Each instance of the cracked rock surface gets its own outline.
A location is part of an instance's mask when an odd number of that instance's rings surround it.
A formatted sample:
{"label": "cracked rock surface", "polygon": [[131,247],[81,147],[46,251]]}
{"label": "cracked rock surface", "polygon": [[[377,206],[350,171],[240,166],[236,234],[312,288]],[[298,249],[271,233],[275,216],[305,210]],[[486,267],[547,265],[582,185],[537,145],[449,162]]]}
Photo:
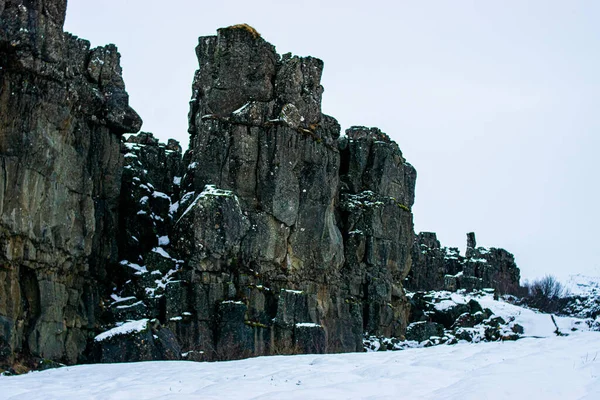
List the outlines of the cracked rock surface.
{"label": "cracked rock surface", "polygon": [[10,364],[21,355],[72,363],[84,361],[88,337],[97,327],[96,319],[110,264],[118,259],[116,230],[118,222],[117,211],[122,165],[119,147],[122,133],[139,131],[141,119],[129,106],[121,74],[117,49],[112,45],[91,49],[89,42],[63,32],[67,0],[26,1],[4,0],[0,2],[0,365]]}
{"label": "cracked rock surface", "polygon": [[[141,311],[135,318],[153,318],[175,334],[187,359],[228,359],[252,355],[310,352],[361,351],[364,331],[390,336],[402,335],[408,321],[408,303],[401,284],[409,270],[413,238],[412,211],[416,173],[394,142],[376,128],[352,127],[341,139],[338,121],[321,113],[323,62],[315,58],[276,54],[275,48],[246,26],[219,29],[217,36],[201,37],[196,50],[200,67],[194,78],[189,123],[191,145],[176,169],[177,191],[161,189],[153,177],[156,163],[147,163],[142,155],[148,145],[140,135],[129,138],[127,158],[139,176],[131,184],[138,189],[145,186],[125,213],[140,222],[121,227],[132,232],[123,240],[131,245],[123,264],[131,278],[125,276],[114,295],[115,300],[136,296],[128,304]],[[161,211],[152,205],[152,190],[158,190],[170,200]],[[156,256],[161,236],[168,236],[162,255]],[[145,253],[135,242],[145,235]],[[154,278],[166,279],[164,287],[156,287]]]}
{"label": "cracked rock surface", "polygon": [[[481,281],[518,277],[511,254],[476,248],[473,236],[468,257],[453,269],[438,263],[420,248],[426,238],[420,235],[415,245],[412,208],[415,194],[416,171],[389,137],[378,129],[355,125],[342,134],[336,119],[321,112],[323,62],[317,58],[280,54],[253,29],[245,24],[219,29],[215,36],[200,37],[196,52],[200,66],[193,79],[189,118],[190,147],[185,153],[175,139],[162,144],[149,132],[138,133],[142,120],[129,106],[115,45],[90,49],[90,43],[62,31],[67,0],[0,0],[0,366],[93,362],[120,362],[162,359],[214,360],[239,358],[256,355],[363,351],[363,336],[403,338],[409,321],[410,304],[402,284],[439,285],[449,270],[471,271]],[[484,261],[505,263],[495,274],[479,267]],[[405,281],[416,258],[420,269]],[[465,287],[466,281],[455,276],[454,288]]]}

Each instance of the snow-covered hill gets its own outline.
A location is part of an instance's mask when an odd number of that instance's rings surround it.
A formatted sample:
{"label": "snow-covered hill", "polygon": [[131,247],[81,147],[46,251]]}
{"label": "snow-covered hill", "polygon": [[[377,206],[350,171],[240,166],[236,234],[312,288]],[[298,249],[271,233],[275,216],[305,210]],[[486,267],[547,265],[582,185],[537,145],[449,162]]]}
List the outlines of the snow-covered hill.
{"label": "snow-covered hill", "polygon": [[[494,314],[508,321],[521,325],[524,329],[523,337],[548,337],[555,336],[556,326],[562,333],[567,333],[575,331],[587,331],[600,328],[600,321],[583,318],[560,316],[554,316],[555,325],[551,315],[534,311],[528,308],[521,307],[507,302],[494,300],[492,295],[473,295],[467,294],[453,293],[449,295],[451,300],[457,303],[465,303],[472,298],[479,302],[482,307],[491,309]],[[600,340],[600,333],[597,338]],[[438,292],[443,295],[444,292]]]}
{"label": "snow-covered hill", "polygon": [[592,318],[596,319],[600,314],[600,277],[595,277],[579,274],[570,276],[564,285],[567,291],[567,297],[561,300],[564,303],[561,308],[561,313],[582,318]]}
{"label": "snow-covered hill", "polygon": [[[483,296],[476,300],[507,320],[513,319],[523,326],[527,337],[513,342],[463,343],[389,352],[263,357],[238,361],[213,363],[173,362],[150,362],[131,364],[109,364],[69,367],[13,377],[0,377],[0,399],[65,399],[310,399],[565,399],[600,400],[600,332],[590,332],[585,321],[574,318],[556,318],[557,324],[569,336],[559,337],[554,334],[555,328],[550,315],[542,314]],[[469,299],[466,295],[452,294],[452,301],[461,302]]]}
{"label": "snow-covered hill", "polygon": [[600,296],[600,277],[589,276],[581,274],[570,275],[564,285],[569,294],[577,296],[589,296],[593,295]]}

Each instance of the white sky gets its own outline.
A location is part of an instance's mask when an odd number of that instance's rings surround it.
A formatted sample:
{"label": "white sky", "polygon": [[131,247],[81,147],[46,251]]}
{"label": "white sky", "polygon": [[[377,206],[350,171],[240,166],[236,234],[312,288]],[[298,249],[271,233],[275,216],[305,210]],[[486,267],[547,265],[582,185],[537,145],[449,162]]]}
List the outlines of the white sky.
{"label": "white sky", "polygon": [[122,65],[131,103],[144,120],[143,128],[164,140],[173,136],[187,146],[187,117],[193,74],[198,65],[194,51],[198,36],[213,35],[219,27],[245,22],[255,27],[281,53],[317,56],[325,61],[323,111],[337,118],[344,129],[352,125],[376,126],[391,135],[418,172],[415,209],[415,231],[436,231],[443,245],[465,248],[467,231],[476,231],[479,246],[503,247],[514,253],[525,279],[549,273],[562,277],[572,273],[600,274],[600,252],[597,229],[600,224],[599,151],[600,49],[600,2],[592,1],[375,1],[246,1],[70,0],[65,29],[91,41],[93,46],[116,43],[122,55]]}

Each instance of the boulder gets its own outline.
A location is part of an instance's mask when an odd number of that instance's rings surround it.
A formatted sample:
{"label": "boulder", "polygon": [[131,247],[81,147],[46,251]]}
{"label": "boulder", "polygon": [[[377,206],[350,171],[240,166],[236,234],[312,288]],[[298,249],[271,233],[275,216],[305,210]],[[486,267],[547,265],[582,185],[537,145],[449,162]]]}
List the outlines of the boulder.
{"label": "boulder", "polygon": [[434,322],[427,322],[423,321],[412,323],[407,327],[406,334],[406,340],[413,340],[418,342],[422,342],[431,338],[432,337],[444,337],[444,325]]}
{"label": "boulder", "polygon": [[146,319],[130,321],[110,330],[106,331],[95,337],[94,342],[94,349],[95,361],[103,363],[128,362],[133,362],[155,360],[176,360],[181,359],[181,350],[178,343],[173,334],[169,329],[158,326],[151,326],[151,323]]}

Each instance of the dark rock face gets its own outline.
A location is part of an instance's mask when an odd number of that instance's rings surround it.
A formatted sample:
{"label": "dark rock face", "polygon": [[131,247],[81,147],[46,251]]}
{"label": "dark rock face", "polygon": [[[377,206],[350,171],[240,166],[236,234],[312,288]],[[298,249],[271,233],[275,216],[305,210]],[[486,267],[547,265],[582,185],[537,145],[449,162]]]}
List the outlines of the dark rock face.
{"label": "dark rock face", "polygon": [[[276,340],[265,344],[255,340],[251,350],[298,346],[326,351],[351,351],[360,349],[362,333],[366,330],[391,335],[400,334],[406,326],[407,309],[401,282],[409,270],[413,232],[411,208],[414,195],[415,171],[404,159],[396,144],[378,130],[358,127],[349,129],[347,138],[339,141],[339,126],[335,120],[321,113],[321,85],[322,61],[311,57],[279,56],[272,46],[246,29],[234,27],[219,30],[217,36],[200,38],[197,50],[200,66],[195,78],[190,120],[191,146],[186,158],[190,162],[182,189],[189,199],[180,210],[187,210],[178,222],[176,252],[183,259],[193,298],[196,291],[215,293],[208,301],[189,305],[192,315],[202,314],[202,309],[214,309],[214,302],[235,300],[244,302],[248,309],[237,320],[249,322],[256,337],[275,335]],[[203,338],[209,344],[219,340],[219,333]],[[269,288],[259,294],[253,293],[255,287]],[[249,68],[238,68],[240,61]]]}
{"label": "dark rock face", "polygon": [[[150,132],[124,137],[123,133],[139,131],[141,120],[128,104],[117,51],[113,45],[91,49],[88,42],[62,32],[67,0],[0,0],[0,368],[21,359],[49,359],[66,363],[138,361],[156,359],[216,360],[240,358],[254,355],[362,351],[364,334],[402,338],[409,322],[410,303],[402,287],[413,263],[417,265],[408,282],[413,287],[495,287],[508,292],[519,275],[511,254],[501,250],[476,248],[474,236],[470,237],[466,259],[439,246],[434,234],[420,234],[415,243],[412,210],[417,173],[392,140],[377,128],[351,127],[342,138],[337,120],[321,113],[323,61],[315,58],[280,55],[248,25],[220,29],[216,36],[202,37],[196,50],[200,67],[195,75],[189,118],[190,148],[183,156],[178,142],[159,143]],[[441,325],[422,325],[411,330],[417,338],[439,333]]]}
{"label": "dark rock face", "polygon": [[342,272],[351,296],[363,301],[363,322],[367,331],[381,333],[388,336],[401,336],[406,326],[408,309],[401,282],[407,276],[411,263],[411,243],[413,236],[412,214],[410,210],[414,202],[416,172],[412,166],[405,161],[398,147],[382,132],[375,128],[353,127],[346,132],[347,136],[339,140],[338,146],[342,154],[341,199],[340,209],[343,223],[342,229],[345,239],[345,264]]}
{"label": "dark rock face", "polygon": [[[181,359],[181,349],[174,335],[170,330],[153,327],[145,320],[133,322],[139,326],[134,329],[114,333],[108,332],[103,336],[97,336],[94,342],[95,359],[103,363],[132,362],[158,360],[177,360]],[[122,328],[128,326],[122,324]]]}
{"label": "dark rock face", "polygon": [[171,244],[176,206],[171,200],[179,197],[182,168],[182,152],[178,142],[171,140],[166,144],[160,143],[151,133],[144,132],[129,137],[120,145],[124,160],[119,211],[119,266],[113,270],[111,284],[115,288],[105,303],[106,307],[100,319],[105,329],[117,326],[108,332],[117,331],[129,321],[137,321],[139,325],[144,321],[151,320],[147,329],[124,335],[117,335],[100,340],[105,334],[99,335],[94,342],[94,362],[115,362],[181,358],[180,342],[169,326],[170,322],[189,318],[185,312],[186,285],[176,277],[183,261],[171,258]]}
{"label": "dark rock face", "polygon": [[397,145],[376,128],[353,127],[340,139],[340,126],[334,119],[321,113],[321,76],[323,64],[319,59],[276,54],[275,49],[246,26],[237,26],[218,30],[218,35],[200,38],[197,51],[200,67],[194,79],[190,115],[191,146],[181,162],[178,154],[170,163],[164,155],[146,156],[150,148],[165,148],[142,135],[129,137],[126,147],[123,191],[122,224],[121,277],[105,320],[109,324],[130,319],[153,318],[175,335],[188,359],[230,359],[252,355],[361,350],[364,331],[391,336],[402,335],[408,321],[408,303],[401,283],[409,270],[413,237],[412,212],[416,171],[404,159]]}
{"label": "dark rock face", "polygon": [[472,290],[487,288],[492,288],[503,294],[518,294],[520,288],[519,284],[520,272],[514,260],[514,255],[503,249],[476,247],[475,233],[467,233],[467,246],[465,257],[460,255],[458,249],[441,247],[435,233],[423,232],[416,236],[412,252],[413,266],[405,285],[412,290],[449,290],[454,291],[460,289]]}
{"label": "dark rock face", "polygon": [[6,1],[0,2],[0,361],[0,365],[10,364],[19,355],[45,358],[72,363],[83,360],[82,355],[87,343],[88,332],[95,329],[97,313],[109,265],[117,260],[117,210],[122,162],[119,152],[120,134],[139,130],[142,121],[129,106],[119,64],[119,54],[113,45],[90,50],[90,43],[62,31],[67,1]]}
{"label": "dark rock face", "polygon": [[169,234],[172,229],[172,220],[171,199],[178,197],[181,178],[182,158],[182,150],[177,141],[171,139],[167,145],[161,143],[150,133],[144,132],[128,137],[121,146],[121,151],[124,157],[124,165],[121,184],[119,240],[119,256],[121,260],[138,263],[142,254],[146,254],[160,245],[159,238],[166,242]]}

